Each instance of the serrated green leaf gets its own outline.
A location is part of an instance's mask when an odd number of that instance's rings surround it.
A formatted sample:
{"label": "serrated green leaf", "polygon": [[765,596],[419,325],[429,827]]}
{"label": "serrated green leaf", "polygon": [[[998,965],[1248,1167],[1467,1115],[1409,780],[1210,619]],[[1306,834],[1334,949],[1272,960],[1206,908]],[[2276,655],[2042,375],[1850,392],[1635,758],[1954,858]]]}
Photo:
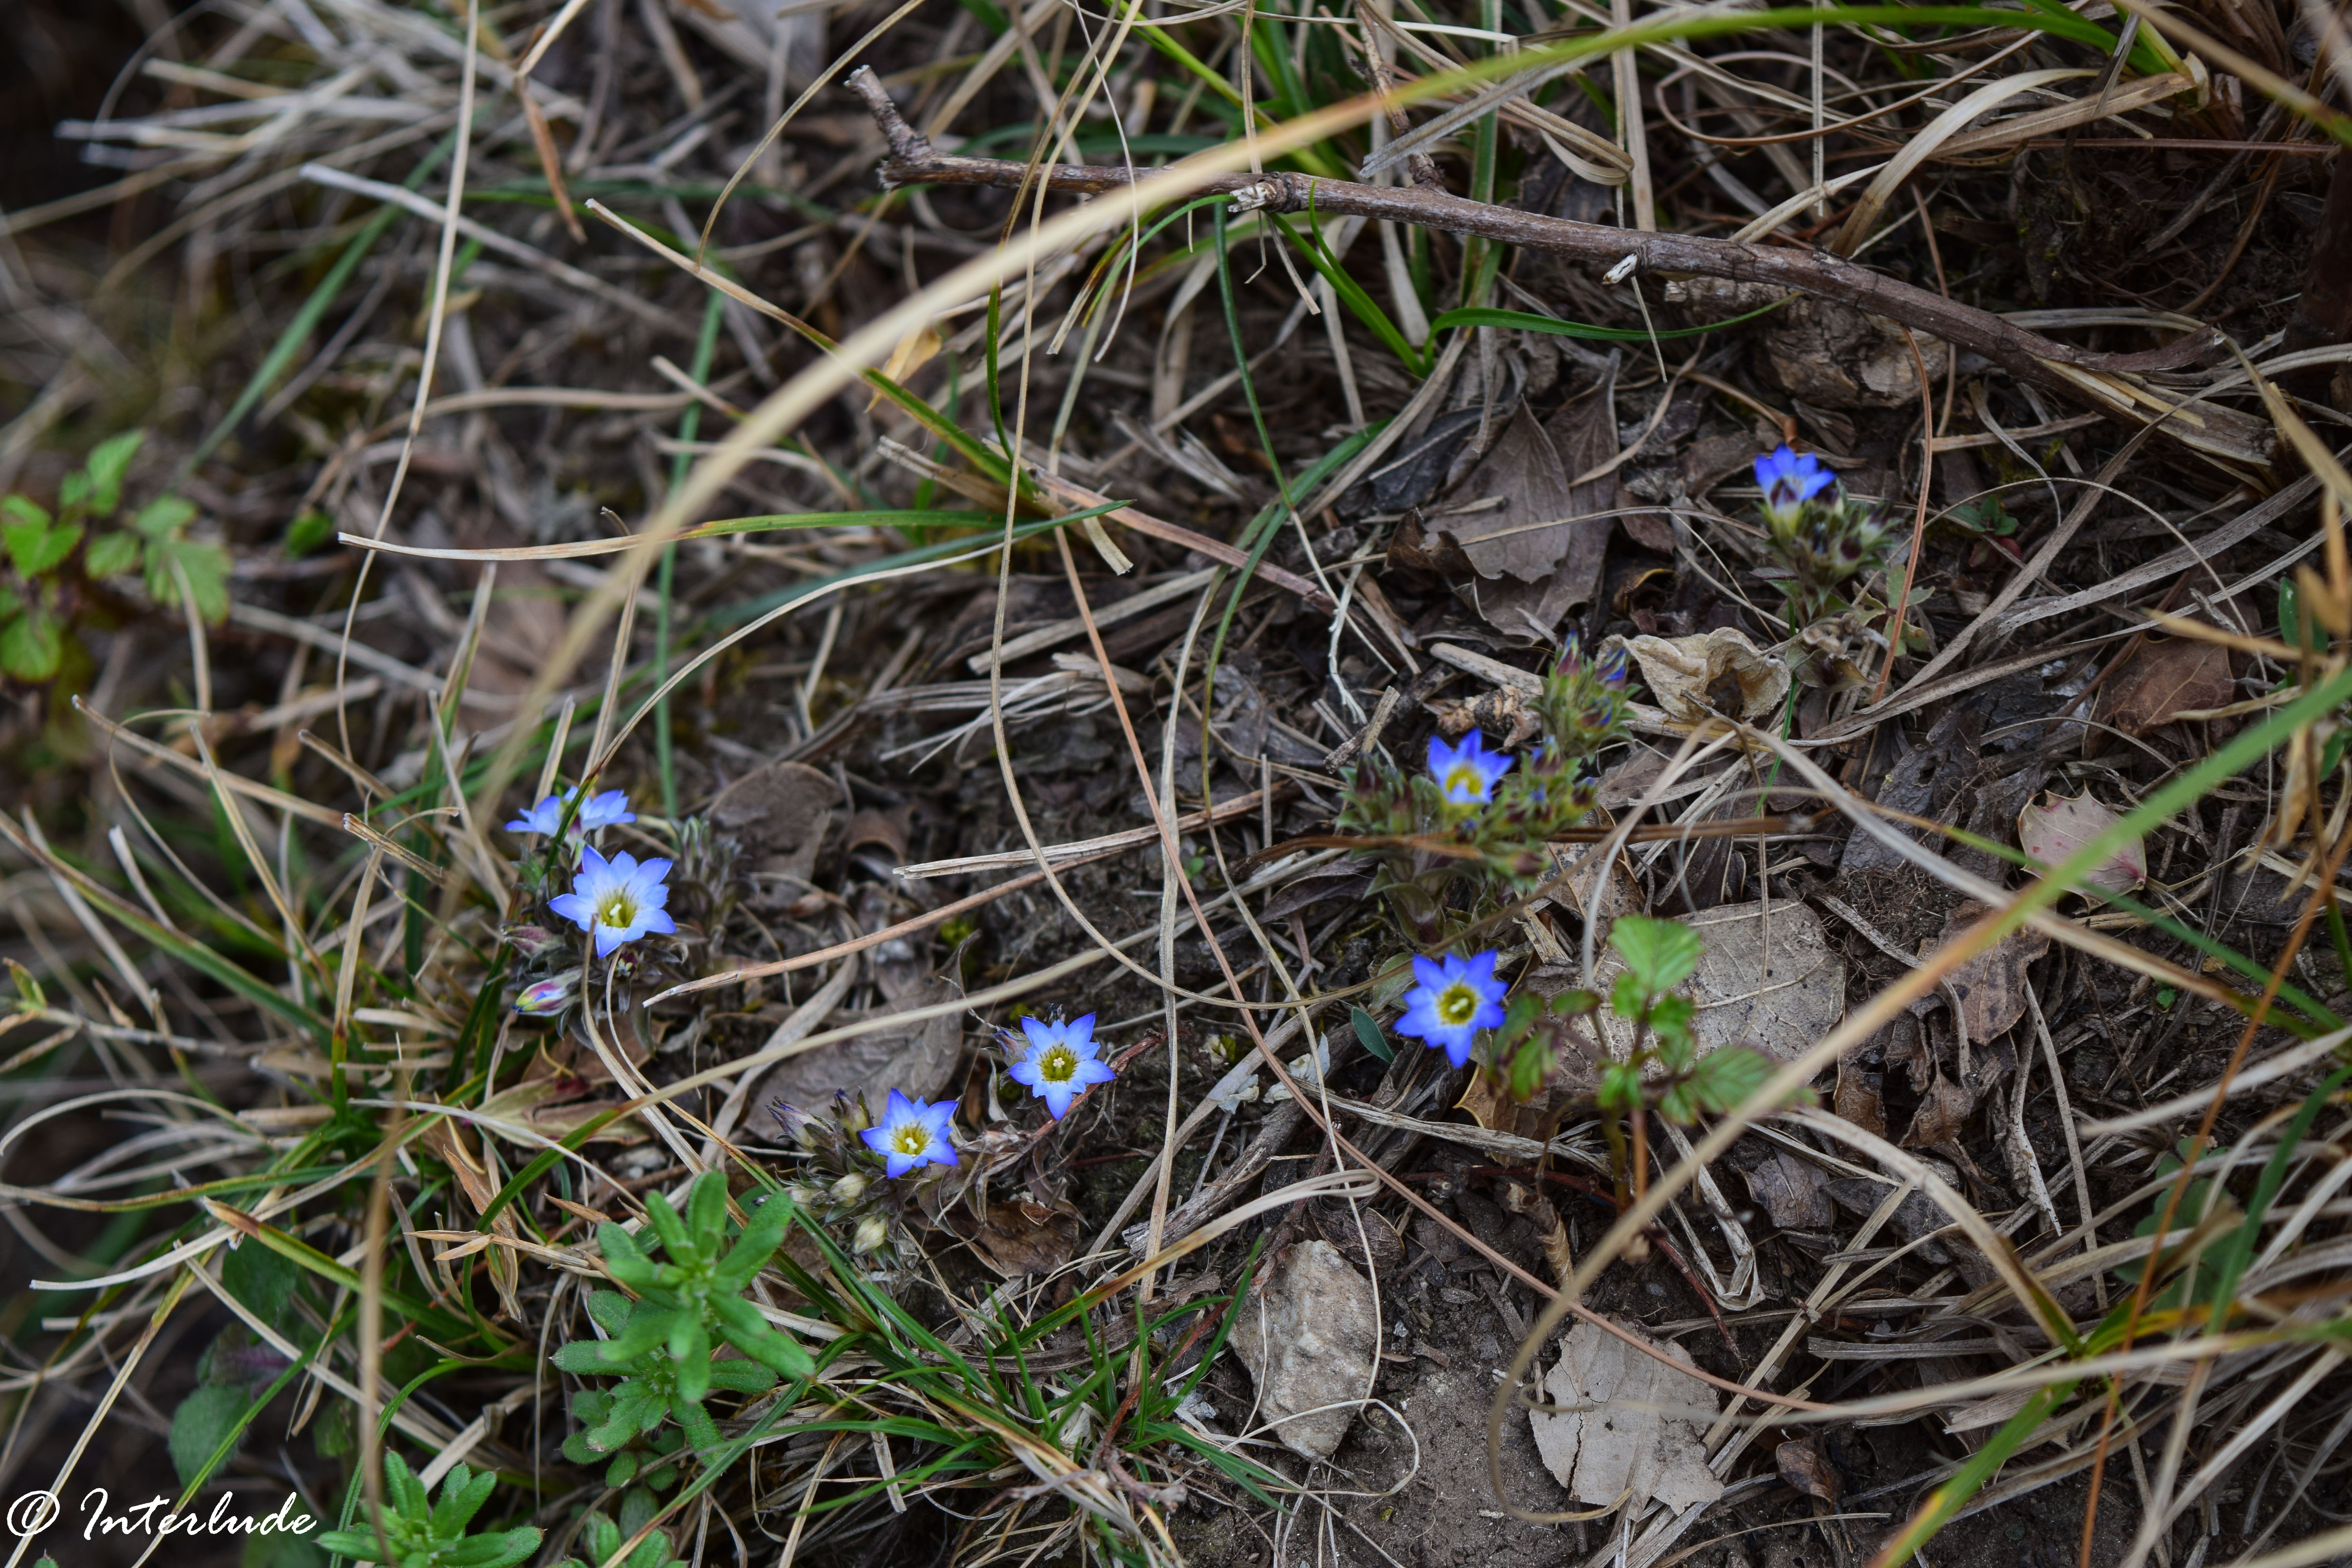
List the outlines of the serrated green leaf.
{"label": "serrated green leaf", "polygon": [[84,570],[93,580],[109,578],[131,570],[138,564],[142,545],[138,537],[129,532],[117,531],[104,533],[90,541],[84,556]]}
{"label": "serrated green leaf", "polygon": [[62,628],[38,604],[33,604],[0,629],[0,671],[25,682],[47,681],[57,674],[63,656]]}
{"label": "serrated green leaf", "polygon": [[222,1268],[223,1283],[227,1291],[266,1321],[276,1325],[290,1304],[302,1275],[299,1264],[257,1243],[247,1242],[227,1251]]}
{"label": "serrated green leaf", "polygon": [[113,437],[95,447],[85,463],[88,504],[92,511],[101,516],[112,513],[117,508],[127,469],[145,438],[144,430],[133,430]]}
{"label": "serrated green leaf", "polygon": [[0,498],[0,518],[11,522],[32,523],[45,530],[52,521],[50,512],[28,498],[18,494],[10,494]]}
{"label": "serrated green leaf", "polygon": [[182,600],[180,579],[184,574],[200,616],[209,624],[225,620],[229,609],[228,581],[234,564],[226,550],[213,543],[173,538],[150,543],[147,552],[146,573],[149,594],[160,605],[179,605]]}
{"label": "serrated green leaf", "polygon": [[1350,1008],[1350,1024],[1358,1040],[1369,1053],[1384,1062],[1393,1062],[1395,1054],[1376,1019],[1365,1008],[1355,1006]]}
{"label": "serrated green leaf", "polygon": [[1639,1068],[1630,1063],[1612,1062],[1603,1071],[1595,1100],[1603,1110],[1632,1110],[1639,1106],[1641,1099],[1641,1079]]}
{"label": "serrated green leaf", "polygon": [[164,495],[150,502],[134,516],[131,525],[136,531],[152,541],[170,540],[197,515],[197,508],[184,498],[174,495]]}
{"label": "serrated green leaf", "polygon": [[1625,914],[1612,922],[1608,940],[1626,964],[1626,970],[1652,994],[1666,992],[1692,973],[1703,951],[1703,942],[1695,931],[1675,921]]}
{"label": "serrated green leaf", "polygon": [[1689,1082],[1695,1100],[1701,1109],[1716,1114],[1727,1113],[1759,1092],[1775,1073],[1775,1064],[1760,1053],[1745,1047],[1725,1047],[1698,1060]]}
{"label": "serrated green leaf", "polygon": [[320,509],[311,508],[298,515],[289,526],[283,551],[289,559],[299,559],[308,555],[332,538],[336,529],[332,518]]}
{"label": "serrated green leaf", "polygon": [[0,542],[18,574],[27,579],[49,574],[70,554],[85,531],[78,524],[56,524],[26,519],[13,519],[0,525]]}
{"label": "serrated green leaf", "polygon": [[1513,1100],[1521,1102],[1528,1100],[1541,1086],[1549,1063],[1550,1052],[1541,1036],[1530,1036],[1521,1045],[1511,1059],[1508,1069],[1507,1087]]}

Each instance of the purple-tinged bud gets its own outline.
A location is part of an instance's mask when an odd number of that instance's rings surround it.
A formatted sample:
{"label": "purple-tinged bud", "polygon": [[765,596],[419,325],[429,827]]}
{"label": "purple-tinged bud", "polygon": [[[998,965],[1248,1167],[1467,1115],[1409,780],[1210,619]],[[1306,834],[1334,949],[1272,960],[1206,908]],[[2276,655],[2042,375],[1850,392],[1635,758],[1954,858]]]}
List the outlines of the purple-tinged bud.
{"label": "purple-tinged bud", "polygon": [[567,973],[522,987],[515,1005],[517,1012],[535,1016],[551,1015],[561,1010],[569,1004],[577,990],[580,977],[575,971]]}
{"label": "purple-tinged bud", "polygon": [[534,924],[520,924],[507,928],[501,934],[506,942],[525,959],[537,957],[556,944],[558,938],[546,928]]}
{"label": "purple-tinged bud", "polygon": [[772,1101],[770,1111],[786,1140],[806,1147],[813,1142],[813,1130],[818,1119],[781,1099]]}
{"label": "purple-tinged bud", "polygon": [[1624,648],[1612,648],[1596,662],[1595,673],[1601,683],[1612,689],[1622,688],[1627,679],[1627,658]]}

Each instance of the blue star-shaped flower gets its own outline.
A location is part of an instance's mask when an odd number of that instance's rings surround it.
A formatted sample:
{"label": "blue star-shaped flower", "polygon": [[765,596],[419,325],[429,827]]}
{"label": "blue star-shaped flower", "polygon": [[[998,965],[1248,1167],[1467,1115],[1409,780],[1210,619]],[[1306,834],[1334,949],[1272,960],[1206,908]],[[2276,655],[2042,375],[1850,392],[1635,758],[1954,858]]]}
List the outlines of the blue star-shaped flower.
{"label": "blue star-shaped flower", "polygon": [[608,956],[620,946],[650,932],[668,933],[676,931],[675,921],[664,909],[669,892],[665,879],[672,862],[660,858],[640,863],[626,850],[608,860],[593,847],[583,847],[582,864],[573,880],[572,892],[550,899],[550,909],[593,935],[597,955]]}
{"label": "blue star-shaped flower", "polygon": [[1793,521],[1801,505],[1836,482],[1834,474],[1822,466],[1811,454],[1798,455],[1784,444],[1769,454],[1759,456],[1754,462],[1755,478],[1764,492],[1762,509],[1768,518],[1785,526]]}
{"label": "blue star-shaped flower", "polygon": [[920,1100],[909,1100],[896,1089],[891,1089],[880,1121],[860,1134],[868,1148],[885,1156],[887,1176],[897,1178],[926,1163],[951,1166],[959,1164],[950,1124],[957,1104],[952,1100],[932,1104]]}
{"label": "blue star-shaped flower", "polygon": [[[575,833],[593,833],[606,826],[636,821],[625,791],[613,790],[591,796],[581,805],[574,826]],[[579,789],[573,785],[559,795],[550,795],[504,826],[508,831],[553,837],[561,827],[564,808],[579,796]]]}
{"label": "blue star-shaped flower", "polygon": [[1013,1080],[1030,1088],[1035,1097],[1045,1101],[1051,1116],[1058,1121],[1079,1094],[1094,1084],[1110,1081],[1116,1077],[1114,1070],[1097,1058],[1101,1045],[1091,1037],[1096,1015],[1089,1013],[1075,1020],[1046,1023],[1026,1016],[1021,1022],[1028,1043],[1008,1071]]}
{"label": "blue star-shaped flower", "polygon": [[1400,1035],[1422,1038],[1428,1047],[1444,1049],[1453,1067],[1461,1068],[1468,1060],[1478,1028],[1501,1026],[1507,1016],[1501,1000],[1508,987],[1494,976],[1497,954],[1490,950],[1465,960],[1449,952],[1438,963],[1416,955],[1412,962],[1418,984],[1405,994],[1406,1009],[1394,1026]]}
{"label": "blue star-shaped flower", "polygon": [[1513,758],[1484,748],[1482,732],[1475,728],[1456,745],[1449,745],[1439,736],[1431,737],[1427,763],[1446,801],[1459,805],[1491,801],[1494,786],[1511,767]]}

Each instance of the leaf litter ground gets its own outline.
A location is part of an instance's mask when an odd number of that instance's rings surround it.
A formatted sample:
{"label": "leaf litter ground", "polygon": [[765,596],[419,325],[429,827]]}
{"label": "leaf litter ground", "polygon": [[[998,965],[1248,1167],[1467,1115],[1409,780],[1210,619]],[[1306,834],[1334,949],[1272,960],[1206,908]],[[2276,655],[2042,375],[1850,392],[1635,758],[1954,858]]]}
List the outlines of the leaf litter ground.
{"label": "leaf litter ground", "polygon": [[[100,437],[149,427],[125,504],[179,496],[191,518],[158,523],[136,574],[52,525],[11,540],[11,944],[26,981],[10,1181],[38,1207],[5,1244],[15,1290],[12,1438],[0,1469],[42,1485],[138,1340],[168,1276],[88,1296],[29,1285],[152,1257],[189,1210],[173,1183],[266,1181],[337,1067],[269,1008],[302,958],[342,952],[356,884],[362,1081],[380,1101],[462,1079],[470,1048],[502,1113],[541,1139],[656,1088],[829,1029],[875,1026],[680,1104],[781,1173],[792,1142],[766,1108],[837,1089],[948,1100],[982,1177],[961,1202],[893,1210],[886,1286],[914,1324],[973,1343],[975,1310],[1034,1321],[1136,1259],[1175,1089],[1166,1235],[1196,1229],[1336,1163],[1311,1118],[1245,1052],[1220,952],[1253,1001],[1347,993],[1271,1047],[1435,1217],[1391,1193],[1280,1203],[1178,1263],[1162,1299],[1314,1312],[1314,1280],[1378,1285],[1376,1403],[1316,1417],[1341,1435],[1328,1466],[1274,1446],[1236,1449],[1296,1489],[1270,1506],[1205,1460],[1266,1395],[1265,1346],[1204,1361],[1196,1316],[1150,1348],[1169,1386],[1202,1371],[1194,1404],[1118,1446],[1133,1316],[1063,1324],[1031,1348],[1056,1394],[1107,1367],[1103,1409],[1051,1436],[1062,1492],[994,1451],[944,1481],[929,1426],[809,1432],[761,1450],[667,1525],[682,1557],[1866,1563],[2015,1414],[2014,1394],[1931,1394],[2047,1349],[2002,1260],[1914,1189],[1890,1205],[1911,1160],[2015,1246],[2067,1317],[2093,1324],[2130,1293],[2131,1258],[2069,1268],[2087,1242],[2129,1251],[2177,1185],[2199,1111],[2138,1112],[2212,1089],[2238,1043],[2237,1005],[2283,964],[2282,1011],[2315,1033],[2348,1005],[2332,910],[2287,953],[2312,864],[2340,840],[2339,745],[2311,731],[2145,837],[2138,896],[2065,908],[2156,963],[2021,931],[1844,1049],[1818,1081],[1846,1124],[1896,1146],[1877,1157],[1792,1119],[1748,1131],[1584,1293],[1713,1376],[1832,1404],[1889,1403],[1815,1426],[1749,1421],[1709,1433],[1721,1497],[1558,1525],[1504,1510],[1591,1510],[1557,1481],[1510,1411],[1489,1487],[1486,1416],[1513,1352],[1625,1200],[1591,1115],[1591,1083],[1501,1092],[1383,1033],[1402,984],[1360,861],[1270,847],[1330,830],[1348,760],[1385,749],[1410,766],[1433,734],[1523,743],[1559,643],[1632,647],[1647,712],[1601,759],[1603,807],[1693,826],[1568,883],[1505,940],[1513,974],[1554,995],[1583,977],[1584,914],[1670,913],[1708,935],[1700,1018],[1792,1057],[2262,712],[2246,709],[2326,650],[2318,495],[2225,354],[2119,369],[2165,342],[2147,310],[2184,311],[2270,358],[2336,342],[2343,174],[2303,120],[2261,95],[2283,72],[2341,92],[2319,66],[2318,22],[2270,6],[2211,16],[2197,89],[2141,34],[2115,83],[2050,75],[2004,119],[1883,108],[1919,89],[2097,66],[2084,39],[2009,30],[2007,13],[1891,47],[1886,19],[1840,21],[1811,70],[1803,32],[1669,39],[1529,89],[1423,143],[1436,184],[1281,189],[1162,229],[1129,279],[1113,235],[896,333],[889,367],[920,400],[833,395],[686,521],[757,515],[796,522],[682,544],[672,564],[565,550],[640,529],[744,411],[1002,231],[1045,87],[1097,45],[1055,10],[788,8],[782,16],[599,1],[487,14],[477,51],[436,11],[293,5],[281,21],[188,23],[74,136],[131,178],[91,202],[55,184],[11,194],[8,489],[61,517],[70,476]],[[493,1514],[549,1550],[632,1513],[597,1463],[562,1451],[584,1411],[511,1364],[439,1369],[419,1347],[465,1329],[452,1303],[522,1336],[590,1337],[580,1288],[522,1252],[436,1259],[496,1203],[534,1146],[453,1125],[418,1138],[370,1231],[366,1183],[296,1213],[348,1275],[372,1235],[394,1257],[371,1285],[269,1284],[247,1244],[135,1354],[85,1474],[284,1485],[332,1507],[371,1451],[349,1391],[436,1374],[406,1406],[413,1457],[457,1440],[504,1479]],[[2147,1377],[2103,1439],[2099,1395],[2082,1392],[1926,1547],[1934,1563],[2074,1562],[2095,1463],[2094,1563],[2219,1563],[2338,1528],[2345,1375],[2293,1341],[2219,1362],[2210,1381]],[[673,858],[689,942],[653,954],[648,988],[807,955],[905,925],[850,956],[664,1005],[601,1047],[576,1027],[497,1021],[525,970],[489,979],[466,881],[511,887],[518,846],[398,815],[373,819],[411,879],[375,884],[340,816],[529,753],[480,826],[525,804],[556,723],[658,826],[606,843]],[[1538,30],[1490,7],[1412,25],[1209,14],[1107,66],[1129,145],[1147,161],[1225,140],[1257,91],[1277,121]],[[1794,441],[1916,559],[1887,568],[1875,604],[1914,595],[1911,638],[1890,663],[1883,613],[1811,602],[1800,637],[1769,607],[1816,584],[1775,563],[1748,464]],[[2338,1107],[2323,1110],[2257,1220],[2240,1326],[2341,1324]],[[595,1172],[533,1174],[532,1234],[577,1247],[711,1156],[659,1118],[613,1123],[584,1146]],[[1118,1078],[1056,1124],[990,1067],[1022,1010],[1093,1014]],[[2226,1100],[2210,1142],[2236,1173],[2186,1190],[2206,1208],[2252,1202],[2280,1128],[2327,1067],[2313,1055]],[[1172,812],[1217,809],[1177,857],[1204,891],[1247,898],[1160,947],[1164,869],[1115,693]],[[1006,499],[990,379],[1071,526],[1019,547],[1001,592],[986,555]],[[868,59],[927,130],[952,123],[966,174],[910,163],[856,91],[823,88],[751,158],[763,129],[817,78]],[[1903,815],[1872,836],[1765,746],[1688,759],[1711,714],[1801,742],[1833,784]],[[710,251],[751,301],[702,288],[620,236],[588,201],[685,250],[740,165]],[[1858,314],[1831,289],[1817,244],[1916,288],[1918,320]],[[1816,174],[1904,142],[1926,173],[1788,206]],[[1700,246],[1782,206],[1780,290]],[[276,1386],[286,1359],[260,1331],[331,1323],[341,1380]],[[404,107],[335,119],[279,90],[347,68]],[[363,1352],[339,1313],[389,1289],[439,1308]],[[2323,449],[2341,437],[2330,359],[2279,374]],[[812,1234],[788,1240],[767,1305],[818,1320]],[[807,585],[849,570],[910,569],[811,604],[703,658]],[[1287,166],[1328,181],[1373,151],[1346,131],[1300,143]],[[1343,1327],[1305,1338],[1301,1387],[1367,1352]],[[468,90],[464,231],[434,221]],[[2020,815],[2043,797],[2091,801],[2044,848]],[[567,640],[591,609],[635,606],[609,688],[610,631]],[[963,1010],[1099,945],[1131,955]],[[2016,334],[2084,356],[2073,378],[2008,356]],[[236,1136],[213,1138],[166,1090],[219,1098]],[[206,965],[182,927],[264,977],[260,993]],[[249,150],[205,141],[205,112],[274,137]],[[664,671],[691,678],[609,747]],[[1116,157],[1108,121],[1082,119],[1079,161]],[[554,30],[519,112],[511,64]],[[430,355],[438,374],[413,447],[406,416]],[[944,902],[1030,878],[968,912],[923,923]]]}

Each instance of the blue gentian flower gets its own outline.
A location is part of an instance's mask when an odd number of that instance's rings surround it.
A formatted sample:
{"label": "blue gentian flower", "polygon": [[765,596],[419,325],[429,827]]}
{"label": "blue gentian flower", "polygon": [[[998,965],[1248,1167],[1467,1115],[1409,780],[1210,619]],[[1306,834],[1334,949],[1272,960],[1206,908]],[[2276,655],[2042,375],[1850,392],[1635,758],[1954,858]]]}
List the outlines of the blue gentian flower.
{"label": "blue gentian flower", "polygon": [[1030,1088],[1035,1097],[1045,1101],[1051,1116],[1058,1121],[1079,1094],[1094,1084],[1111,1081],[1117,1074],[1098,1058],[1100,1044],[1091,1037],[1096,1015],[1090,1013],[1075,1020],[1045,1024],[1031,1016],[1021,1021],[1028,1043],[1008,1071],[1013,1080]]}
{"label": "blue gentian flower", "polygon": [[905,1097],[898,1089],[890,1089],[884,1113],[878,1124],[864,1131],[861,1137],[869,1148],[886,1157],[887,1174],[896,1179],[926,1163],[951,1166],[960,1163],[952,1143],[950,1123],[957,1104],[951,1100],[934,1104]]}
{"label": "blue gentian flower", "polygon": [[[606,826],[636,821],[625,791],[613,790],[590,796],[581,806],[574,826],[575,832],[593,834]],[[550,795],[504,826],[508,831],[553,836],[561,827],[564,808],[580,795],[577,786],[568,788],[560,795]]]}
{"label": "blue gentian flower", "polygon": [[562,797],[551,795],[531,807],[525,809],[518,818],[504,825],[505,831],[553,837],[561,828]]}
{"label": "blue gentian flower", "polygon": [[1760,456],[1754,462],[1754,473],[1763,494],[1762,509],[1768,518],[1784,526],[1792,523],[1803,504],[1836,482],[1834,474],[1822,467],[1812,454],[1798,455],[1784,444],[1771,453]]}
{"label": "blue gentian flower", "polygon": [[1501,1000],[1508,987],[1494,976],[1497,954],[1490,950],[1465,960],[1449,952],[1439,963],[1416,955],[1412,962],[1417,985],[1405,994],[1406,1009],[1394,1026],[1400,1035],[1421,1037],[1428,1047],[1444,1049],[1453,1067],[1461,1068],[1468,1060],[1478,1028],[1501,1026],[1507,1016]]}
{"label": "blue gentian flower", "polygon": [[583,847],[583,862],[573,880],[572,892],[550,899],[550,909],[593,935],[598,956],[608,956],[618,947],[650,932],[669,933],[677,931],[673,918],[664,909],[669,891],[664,880],[672,864],[664,858],[639,862],[625,850],[608,860],[593,847]]}
{"label": "blue gentian flower", "polygon": [[1439,736],[1431,737],[1427,763],[1446,801],[1457,805],[1490,802],[1495,784],[1511,768],[1512,759],[1505,754],[1484,750],[1482,731],[1473,729],[1458,745],[1450,746]]}

